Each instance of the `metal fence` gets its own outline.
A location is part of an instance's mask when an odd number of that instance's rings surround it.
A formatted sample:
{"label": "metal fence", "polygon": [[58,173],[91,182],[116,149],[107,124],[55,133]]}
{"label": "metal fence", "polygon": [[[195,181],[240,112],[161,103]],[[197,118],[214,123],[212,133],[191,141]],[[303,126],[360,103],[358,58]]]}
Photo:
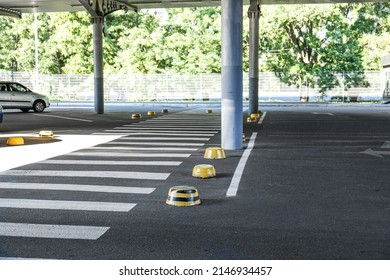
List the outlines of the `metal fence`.
{"label": "metal fence", "polygon": [[[221,96],[221,74],[187,74],[183,75],[177,74],[107,74],[105,78],[104,86],[105,90],[105,100],[110,101],[132,102],[137,101],[196,100],[219,100]],[[94,79],[93,75],[49,75],[29,73],[0,72],[0,80],[10,80],[20,82],[34,91],[48,95],[51,100],[68,101],[89,101],[94,99],[93,86]],[[299,101],[301,93],[307,94],[310,101],[320,101],[319,89],[317,88],[289,86],[283,83],[272,73],[259,73],[259,101]],[[324,100],[345,100],[349,96],[358,96],[358,100],[365,101],[382,99],[386,76],[384,71],[369,71],[364,73],[370,87],[357,87],[346,90],[343,85],[338,86],[327,92]],[[248,74],[244,73],[244,86],[243,91],[244,99],[248,98]]]}

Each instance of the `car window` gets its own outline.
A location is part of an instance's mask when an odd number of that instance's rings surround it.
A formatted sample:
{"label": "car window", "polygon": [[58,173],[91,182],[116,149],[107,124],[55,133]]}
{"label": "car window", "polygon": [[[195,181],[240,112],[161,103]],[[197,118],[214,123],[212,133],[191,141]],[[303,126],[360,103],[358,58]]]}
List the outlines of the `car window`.
{"label": "car window", "polygon": [[28,90],[24,87],[19,84],[9,84],[10,90],[12,91],[27,92]]}
{"label": "car window", "polygon": [[7,91],[7,85],[5,84],[0,84],[0,91]]}

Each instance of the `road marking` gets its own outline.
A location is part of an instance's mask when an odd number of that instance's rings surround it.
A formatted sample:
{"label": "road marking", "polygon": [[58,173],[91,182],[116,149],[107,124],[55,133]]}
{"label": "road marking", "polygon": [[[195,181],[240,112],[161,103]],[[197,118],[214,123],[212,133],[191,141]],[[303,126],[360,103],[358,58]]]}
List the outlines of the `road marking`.
{"label": "road marking", "polygon": [[115,153],[95,152],[76,152],[66,155],[69,156],[88,156],[109,157],[154,157],[173,158],[187,158],[191,156],[191,154],[182,154],[152,153]]}
{"label": "road marking", "polygon": [[204,143],[186,143],[168,142],[133,142],[129,141],[127,142],[113,142],[105,143],[105,145],[136,145],[155,146],[190,146],[201,147],[205,145]]}
{"label": "road marking", "polygon": [[127,137],[123,137],[120,139],[138,140],[184,140],[201,141],[208,141],[211,139],[209,138],[190,137],[139,137],[125,136]]}
{"label": "road marking", "polygon": [[126,166],[129,165],[134,166],[132,165],[139,166],[180,166],[182,162],[178,161],[115,161],[95,160],[48,160],[44,161],[38,163],[40,164],[53,164],[74,165],[116,165],[120,166],[122,165]]}
{"label": "road marking", "polygon": [[380,147],[383,149],[390,149],[390,141],[385,141],[383,145]]}
{"label": "road marking", "polygon": [[220,131],[211,131],[207,129],[201,130],[197,130],[195,131],[191,129],[173,130],[168,130],[170,131],[165,130],[161,130],[161,128],[150,128],[152,129],[141,127],[143,128],[137,127],[138,128],[121,127],[117,127],[116,126],[115,131],[119,131],[123,130],[131,132],[144,132],[163,133],[167,132],[172,133],[211,133],[215,134],[219,132]]}
{"label": "road marking", "polygon": [[131,129],[136,129],[142,125],[143,126],[139,129],[170,129],[168,128],[176,129],[180,129],[184,128],[189,129],[207,129],[205,130],[212,129],[221,129],[221,126],[208,126],[207,124],[203,125],[179,125],[164,125],[148,124],[144,124],[136,123],[132,125],[129,126],[133,128]]}
{"label": "road marking", "polygon": [[206,122],[207,125],[212,125],[217,126],[215,125],[220,125],[220,122],[216,122],[200,121],[190,121],[192,122],[186,121],[174,121],[160,120],[156,119],[154,120],[147,120],[146,122],[150,124],[161,124],[161,123],[165,125],[200,125],[201,122]]}
{"label": "road marking", "polygon": [[122,133],[120,134],[126,133],[126,135],[133,136],[143,135],[168,136],[190,136],[211,137],[215,135],[213,134],[205,134],[187,133],[175,133],[165,132],[161,133],[157,132],[133,132],[130,130],[120,130],[122,131],[116,130],[104,130],[107,132],[111,132]]}
{"label": "road marking", "polygon": [[117,135],[102,136],[80,135],[62,135],[61,137],[62,141],[45,144],[43,149],[42,145],[27,145],[12,147],[5,147],[1,148],[1,158],[6,160],[0,161],[0,172],[6,170],[12,169],[21,166],[41,161],[75,151],[88,147],[94,146],[121,138]]}
{"label": "road marking", "polygon": [[244,152],[234,173],[232,180],[227,192],[226,196],[229,197],[236,196],[241,178],[247,161],[254,146],[255,141],[257,136],[257,132],[253,133],[251,137],[247,147]]}
{"label": "road marking", "polygon": [[154,180],[166,180],[171,173],[165,173],[143,172],[131,172],[109,171],[75,171],[53,170],[10,170],[0,173],[1,176],[36,176],[59,177],[82,177],[105,178],[112,178],[131,179]]}
{"label": "road marking", "polygon": [[325,115],[334,116],[334,114],[332,113],[322,113],[314,112],[311,114],[318,115]]}
{"label": "road marking", "polygon": [[261,115],[263,116],[259,119],[258,124],[262,124],[267,113],[268,112],[265,112]]}
{"label": "road marking", "polygon": [[54,118],[58,118],[70,120],[85,122],[94,122],[91,120],[83,119],[73,118],[61,116],[54,115],[42,114],[33,114],[36,116],[50,117]]}
{"label": "road marking", "polygon": [[0,182],[0,189],[4,189],[43,190],[67,191],[88,192],[118,193],[133,194],[149,194],[153,192],[156,188],[148,188],[128,187],[91,185],[64,184],[56,184],[34,183],[20,183],[4,182]]}
{"label": "road marking", "polygon": [[137,205],[133,203],[117,203],[96,201],[70,201],[50,200],[16,199],[6,199],[0,198],[0,207],[3,208],[35,209],[65,210],[95,211],[116,212],[127,212],[131,210],[131,209]]}
{"label": "road marking", "polygon": [[62,225],[38,224],[11,223],[0,223],[0,236],[24,237],[45,238],[68,239],[77,239],[96,240],[100,237],[105,233],[106,233],[109,227],[84,226]]}
{"label": "road marking", "polygon": [[196,151],[199,149],[195,148],[182,148],[174,147],[176,148],[168,147],[90,147],[92,148],[87,148],[87,150],[137,150],[156,151]]}
{"label": "road marking", "polygon": [[390,155],[390,151],[377,151],[373,150],[370,148],[366,150],[361,152],[360,153],[369,155],[378,157],[383,158],[384,158],[383,155]]}

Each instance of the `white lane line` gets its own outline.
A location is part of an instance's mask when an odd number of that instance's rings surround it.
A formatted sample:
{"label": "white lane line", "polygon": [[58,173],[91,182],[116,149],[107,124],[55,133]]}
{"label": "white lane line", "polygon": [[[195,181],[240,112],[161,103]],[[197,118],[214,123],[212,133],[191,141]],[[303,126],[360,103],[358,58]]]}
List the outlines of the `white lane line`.
{"label": "white lane line", "polygon": [[155,146],[188,146],[201,147],[205,145],[204,143],[189,143],[165,142],[130,142],[132,141],[125,142],[121,142],[117,141],[119,142],[113,142],[105,143],[105,145],[136,145]]}
{"label": "white lane line", "polygon": [[70,201],[50,200],[16,199],[6,199],[0,198],[0,208],[7,208],[30,209],[39,209],[62,210],[69,210],[92,211],[119,212],[127,212],[137,205],[133,203],[120,203],[87,201]]}
{"label": "white lane line", "polygon": [[39,224],[10,223],[9,223],[0,223],[0,236],[21,237],[45,238],[68,239],[75,239],[96,240],[100,237],[105,233],[106,233],[109,227],[85,226],[61,225]]}
{"label": "white lane line", "polygon": [[69,156],[89,156],[110,157],[144,157],[151,158],[155,157],[172,158],[186,158],[190,157],[191,154],[181,154],[153,153],[116,153],[96,152],[76,152],[66,155]]}
{"label": "white lane line", "polygon": [[211,137],[215,135],[216,134],[206,134],[186,133],[175,133],[165,132],[161,133],[157,132],[134,132],[130,130],[121,130],[123,131],[115,130],[104,130],[107,132],[113,132],[122,134],[125,133],[130,136],[146,135],[165,136],[192,136],[207,137]]}
{"label": "white lane line", "polygon": [[131,172],[109,171],[75,171],[53,170],[10,170],[0,173],[1,176],[36,176],[59,177],[82,177],[105,178],[111,178],[132,179],[155,180],[166,180],[171,173],[165,173],[143,172]]}
{"label": "white lane line", "polygon": [[126,165],[133,166],[180,166],[182,162],[180,161],[123,161],[95,160],[48,160],[44,161],[38,163],[40,164],[52,164],[75,165],[109,165],[128,166]]}
{"label": "white lane line", "polygon": [[267,113],[268,112],[265,112],[261,115],[263,116],[259,119],[258,124],[262,124]]}
{"label": "white lane line", "polygon": [[251,137],[247,147],[242,156],[236,169],[229,187],[226,196],[229,197],[236,196],[241,178],[242,178],[243,172],[247,161],[254,146],[255,141],[257,136],[257,132],[253,133]]}
{"label": "white lane line", "polygon": [[183,140],[202,141],[208,141],[211,139],[209,138],[191,137],[138,137],[128,136],[130,137],[125,136],[127,137],[123,137],[120,139],[138,140]]}
{"label": "white lane line", "polygon": [[48,117],[64,119],[77,121],[86,122],[94,122],[91,120],[83,119],[73,118],[61,116],[54,115],[42,114],[33,114],[36,116]]}
{"label": "white lane line", "polygon": [[185,148],[173,147],[175,148],[169,147],[93,147],[85,149],[88,150],[134,150],[138,151],[142,150],[151,151],[196,151],[199,149],[195,148]]}
{"label": "white lane line", "polygon": [[117,193],[134,194],[149,194],[153,192],[156,188],[150,188],[128,187],[111,186],[95,185],[88,185],[66,184],[56,184],[34,183],[20,183],[4,182],[0,182],[0,189],[7,189],[30,190],[45,190],[66,191],[89,192]]}

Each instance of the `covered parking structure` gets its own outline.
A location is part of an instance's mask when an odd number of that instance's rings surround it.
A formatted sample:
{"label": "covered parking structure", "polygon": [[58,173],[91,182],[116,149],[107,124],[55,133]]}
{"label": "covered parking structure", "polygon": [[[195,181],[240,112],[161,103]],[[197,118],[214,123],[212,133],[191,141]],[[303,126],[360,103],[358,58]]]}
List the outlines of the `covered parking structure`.
{"label": "covered parking structure", "polygon": [[258,54],[260,5],[331,3],[376,2],[382,1],[348,0],[16,0],[10,1],[0,0],[0,15],[6,16],[21,17],[22,13],[43,12],[64,12],[87,11],[91,14],[91,21],[93,25],[94,37],[94,79],[95,111],[99,114],[104,114],[103,63],[103,46],[102,29],[105,16],[119,10],[131,11],[136,12],[141,9],[160,8],[179,8],[186,7],[221,6],[222,10],[222,82],[221,111],[222,117],[221,128],[222,134],[221,139],[223,148],[230,150],[242,149],[243,116],[243,68],[242,64],[243,42],[243,5],[249,5],[248,15],[250,23],[250,44],[249,49],[250,53],[249,80],[249,113],[256,113],[258,109]]}

